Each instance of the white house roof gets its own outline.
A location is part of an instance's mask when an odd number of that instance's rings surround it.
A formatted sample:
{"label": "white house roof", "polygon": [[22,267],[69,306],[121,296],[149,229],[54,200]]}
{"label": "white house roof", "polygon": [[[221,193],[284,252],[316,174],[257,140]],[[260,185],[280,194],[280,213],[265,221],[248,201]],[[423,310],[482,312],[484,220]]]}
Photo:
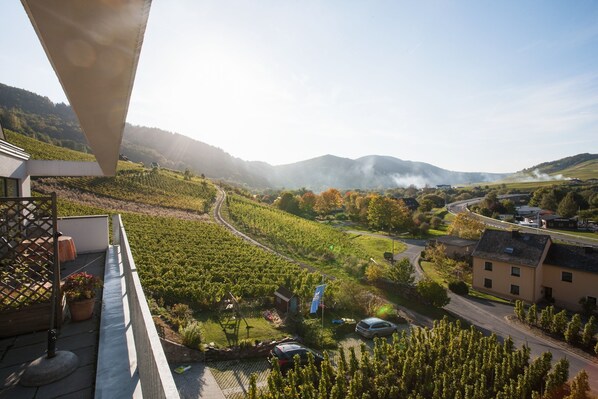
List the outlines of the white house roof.
{"label": "white house roof", "polygon": [[82,129],[104,174],[109,175],[115,174],[129,102],[150,8],[151,0],[106,1],[102,0],[21,0],[44,49],[78,118]]}

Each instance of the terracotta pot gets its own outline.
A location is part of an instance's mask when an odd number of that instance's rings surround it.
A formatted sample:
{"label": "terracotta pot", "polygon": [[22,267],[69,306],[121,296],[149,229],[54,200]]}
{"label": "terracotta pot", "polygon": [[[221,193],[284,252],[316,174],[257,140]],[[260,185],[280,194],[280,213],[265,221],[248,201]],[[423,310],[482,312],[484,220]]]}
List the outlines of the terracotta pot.
{"label": "terracotta pot", "polygon": [[91,318],[93,313],[95,302],[95,298],[78,301],[69,301],[69,307],[72,321],[80,321],[87,320]]}

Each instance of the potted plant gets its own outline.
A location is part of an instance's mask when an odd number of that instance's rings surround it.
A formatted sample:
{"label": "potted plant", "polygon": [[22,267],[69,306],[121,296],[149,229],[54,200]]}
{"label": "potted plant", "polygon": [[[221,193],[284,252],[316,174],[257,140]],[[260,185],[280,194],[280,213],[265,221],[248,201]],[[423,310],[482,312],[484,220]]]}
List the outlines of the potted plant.
{"label": "potted plant", "polygon": [[66,278],[64,283],[63,290],[69,306],[72,321],[78,321],[87,320],[92,316],[95,303],[96,289],[102,287],[102,283],[101,279],[86,272],[80,272],[71,275]]}

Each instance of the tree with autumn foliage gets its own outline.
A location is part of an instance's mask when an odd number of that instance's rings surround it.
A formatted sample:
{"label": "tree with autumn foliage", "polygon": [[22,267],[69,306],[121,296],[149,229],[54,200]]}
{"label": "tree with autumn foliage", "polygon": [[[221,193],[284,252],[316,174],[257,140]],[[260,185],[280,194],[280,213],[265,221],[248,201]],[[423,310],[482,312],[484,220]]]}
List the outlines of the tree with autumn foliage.
{"label": "tree with autumn foliage", "polygon": [[485,225],[480,221],[466,212],[458,213],[455,218],[452,222],[447,232],[451,235],[457,236],[461,238],[475,240],[480,238],[483,231],[484,231]]}
{"label": "tree with autumn foliage", "polygon": [[332,211],[341,207],[343,203],[343,199],[340,193],[336,188],[330,188],[323,192],[318,196],[315,204],[314,209],[318,214],[322,215],[326,215],[332,212]]}

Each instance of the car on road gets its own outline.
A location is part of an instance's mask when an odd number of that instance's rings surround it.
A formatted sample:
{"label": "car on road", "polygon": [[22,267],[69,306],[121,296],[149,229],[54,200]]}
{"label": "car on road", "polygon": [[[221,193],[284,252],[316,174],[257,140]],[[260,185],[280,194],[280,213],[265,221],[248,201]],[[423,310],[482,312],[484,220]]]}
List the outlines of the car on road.
{"label": "car on road", "polygon": [[308,356],[310,352],[313,356],[315,365],[319,367],[321,363],[324,359],[323,355],[303,345],[296,342],[288,342],[286,343],[278,344],[271,350],[269,360],[272,367],[274,361],[278,362],[280,370],[284,373],[294,367],[295,361],[295,356],[299,355],[300,366],[308,364]]}
{"label": "car on road", "polygon": [[372,317],[361,320],[356,326],[355,332],[367,338],[372,338],[390,335],[398,331],[398,326],[392,322],[386,321],[376,317]]}

